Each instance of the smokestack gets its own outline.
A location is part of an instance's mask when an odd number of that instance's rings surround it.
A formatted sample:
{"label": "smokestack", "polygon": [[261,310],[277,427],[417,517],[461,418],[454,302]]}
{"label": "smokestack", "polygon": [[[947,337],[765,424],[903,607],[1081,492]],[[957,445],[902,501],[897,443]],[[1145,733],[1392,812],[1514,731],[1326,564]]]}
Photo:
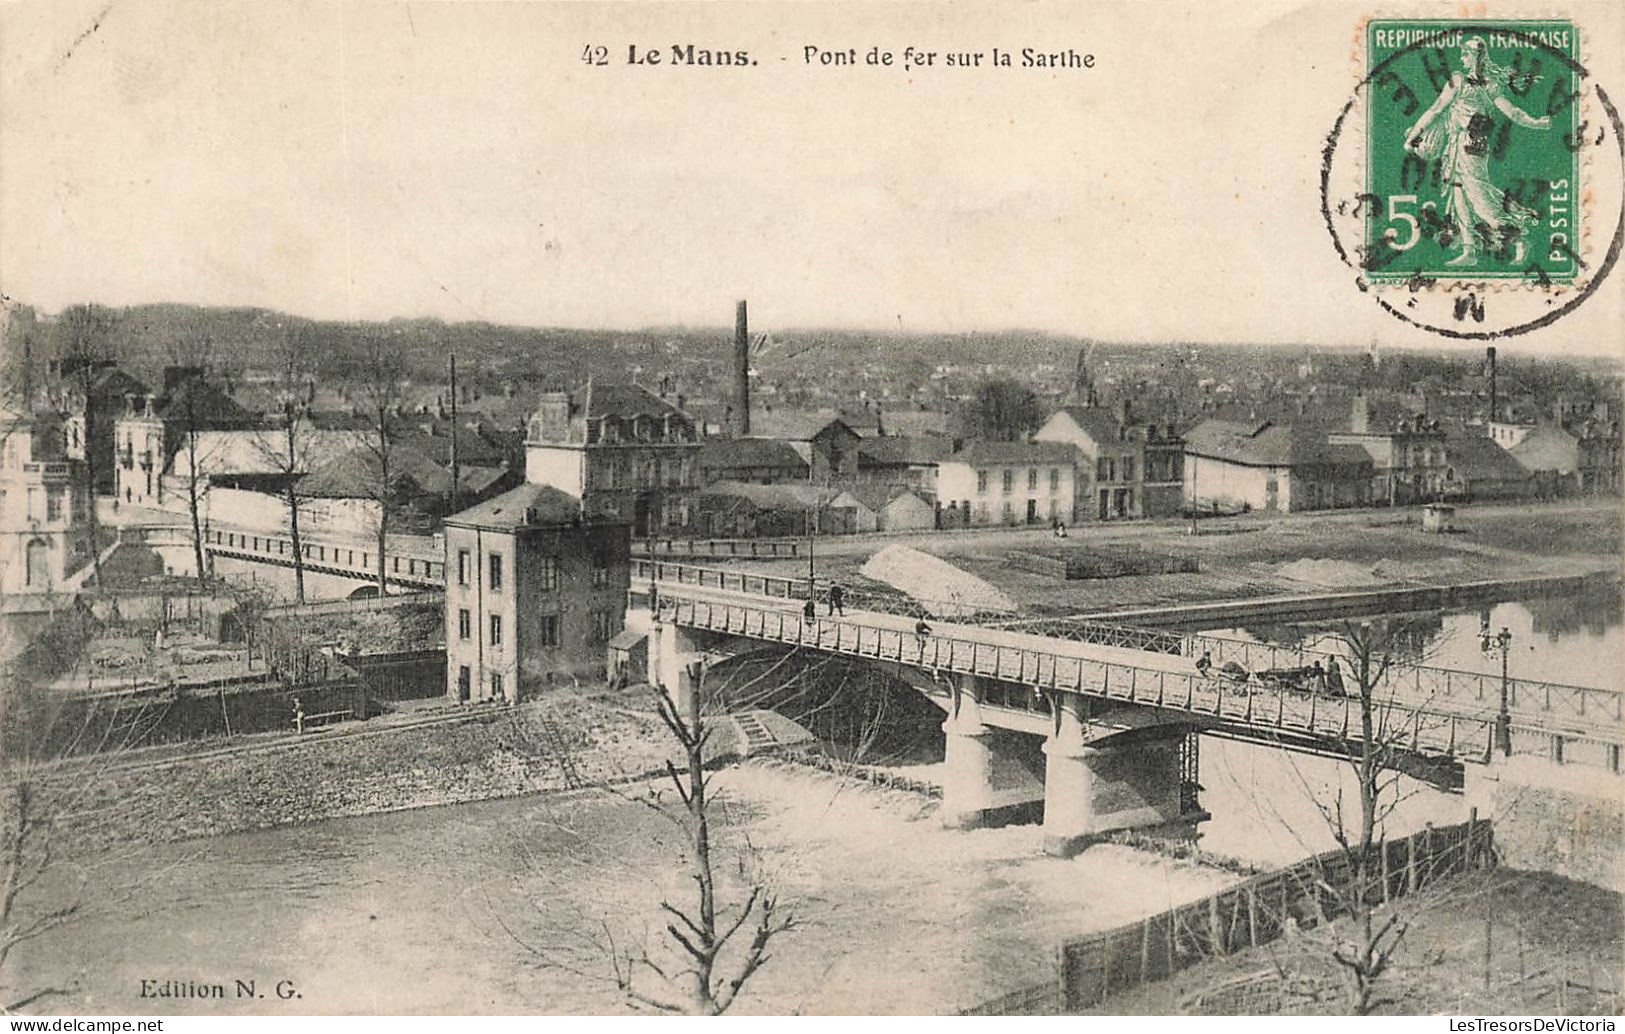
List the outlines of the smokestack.
{"label": "smokestack", "polygon": [[742,437],[750,435],[750,387],[749,383],[750,351],[746,300],[740,300],[737,304],[734,349],[737,434]]}
{"label": "smokestack", "polygon": [[1497,418],[1498,408],[1496,358],[1496,349],[1493,345],[1486,348],[1489,383],[1489,422],[1494,422]]}

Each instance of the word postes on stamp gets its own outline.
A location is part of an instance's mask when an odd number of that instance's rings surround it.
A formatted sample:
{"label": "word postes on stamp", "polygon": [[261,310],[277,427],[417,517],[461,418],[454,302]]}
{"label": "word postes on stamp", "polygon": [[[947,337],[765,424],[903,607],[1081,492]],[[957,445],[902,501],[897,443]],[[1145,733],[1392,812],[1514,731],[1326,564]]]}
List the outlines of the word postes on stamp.
{"label": "word postes on stamp", "polygon": [[1488,23],[1465,28],[1438,21],[1372,21],[1367,27],[1367,62],[1371,85],[1367,106],[1364,268],[1372,281],[1435,278],[1571,283],[1579,273],[1579,103],[1581,99],[1576,30],[1568,21]]}

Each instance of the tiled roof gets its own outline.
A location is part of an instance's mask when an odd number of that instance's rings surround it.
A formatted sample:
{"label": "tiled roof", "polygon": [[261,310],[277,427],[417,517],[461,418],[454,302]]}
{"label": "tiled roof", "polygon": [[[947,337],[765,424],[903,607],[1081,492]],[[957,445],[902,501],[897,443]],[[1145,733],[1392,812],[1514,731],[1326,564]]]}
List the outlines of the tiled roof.
{"label": "tiled roof", "polygon": [[1468,482],[1484,480],[1520,480],[1528,477],[1530,473],[1506,451],[1488,437],[1467,433],[1451,433],[1446,436],[1445,451],[1447,462],[1455,468],[1457,480]]}
{"label": "tiled roof", "polygon": [[850,424],[836,412],[827,410],[793,410],[781,409],[758,412],[753,409],[751,416],[751,436],[797,441],[808,441],[835,422],[856,433]]}
{"label": "tiled roof", "polygon": [[1319,465],[1370,465],[1370,456],[1360,446],[1328,444],[1323,433],[1316,429],[1277,425],[1265,421],[1245,423],[1213,419],[1205,421],[1187,433],[1185,448],[1188,453],[1244,465],[1287,467]]}
{"label": "tiled roof", "polygon": [[1021,464],[1074,464],[1077,453],[1072,445],[1055,442],[1043,442],[972,440],[965,443],[959,451],[945,458],[942,462],[957,462],[972,465]]}
{"label": "tiled roof", "polygon": [[1097,443],[1114,442],[1121,440],[1123,426],[1117,414],[1105,408],[1093,406],[1067,405],[1060,408],[1074,423]]}
{"label": "tiled roof", "polygon": [[580,504],[577,498],[550,486],[531,483],[525,483],[495,497],[446,518],[446,523],[495,530],[511,530],[528,526],[566,524],[579,520],[581,515]]}
{"label": "tiled roof", "polygon": [[859,445],[859,465],[890,466],[924,465],[937,463],[946,458],[952,453],[952,441],[948,437],[936,435],[918,435],[908,436],[896,435],[866,439]]}
{"label": "tiled roof", "polygon": [[713,439],[706,442],[698,452],[695,462],[700,469],[795,468],[805,471],[808,467],[807,461],[787,442],[775,439],[750,437],[734,439]]}
{"label": "tiled roof", "polygon": [[606,417],[629,419],[641,416],[664,417],[668,415],[687,416],[677,406],[639,385],[589,383],[583,393],[586,418],[590,420]]}
{"label": "tiled roof", "polygon": [[790,509],[826,506],[840,493],[830,488],[802,483],[759,484],[722,480],[700,490],[700,496],[744,499],[762,509]]}

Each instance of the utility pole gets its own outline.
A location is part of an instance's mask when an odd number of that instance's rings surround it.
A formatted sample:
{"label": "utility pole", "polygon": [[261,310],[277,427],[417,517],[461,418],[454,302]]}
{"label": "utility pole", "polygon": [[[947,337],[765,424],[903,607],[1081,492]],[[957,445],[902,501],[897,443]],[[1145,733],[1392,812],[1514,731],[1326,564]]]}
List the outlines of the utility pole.
{"label": "utility pole", "polygon": [[[1190,522],[1188,530],[1189,535],[1194,536],[1198,534],[1197,515],[1197,478],[1199,467],[1195,462],[1190,462],[1191,483],[1190,506]],[[1195,456],[1188,457],[1194,461]]]}
{"label": "utility pole", "polygon": [[458,435],[456,363],[455,354],[450,354],[449,360],[450,419],[451,427],[450,457],[451,477],[450,512],[456,514],[459,510],[459,493],[460,473]]}

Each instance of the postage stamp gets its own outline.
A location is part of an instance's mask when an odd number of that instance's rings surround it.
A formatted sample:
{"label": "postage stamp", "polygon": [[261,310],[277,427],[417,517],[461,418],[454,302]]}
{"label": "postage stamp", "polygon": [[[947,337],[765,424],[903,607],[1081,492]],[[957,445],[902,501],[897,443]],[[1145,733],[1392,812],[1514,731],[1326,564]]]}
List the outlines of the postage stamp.
{"label": "postage stamp", "polygon": [[1580,272],[1580,98],[1579,43],[1574,25],[1568,20],[1461,22],[1446,19],[1370,21],[1366,28],[1366,70],[1371,84],[1366,124],[1365,270],[1372,282],[1425,278],[1525,282],[1536,284],[1571,283]]}
{"label": "postage stamp", "polygon": [[1568,317],[1594,295],[1625,251],[1625,124],[1606,90],[1586,64],[1588,36],[1577,19],[1507,12],[1501,16],[1440,17],[1429,10],[1359,19],[1351,38],[1355,87],[1327,135],[1321,166],[1321,213],[1338,257],[1352,270],[1355,287],[1397,320],[1447,339],[1493,340],[1533,332]]}

